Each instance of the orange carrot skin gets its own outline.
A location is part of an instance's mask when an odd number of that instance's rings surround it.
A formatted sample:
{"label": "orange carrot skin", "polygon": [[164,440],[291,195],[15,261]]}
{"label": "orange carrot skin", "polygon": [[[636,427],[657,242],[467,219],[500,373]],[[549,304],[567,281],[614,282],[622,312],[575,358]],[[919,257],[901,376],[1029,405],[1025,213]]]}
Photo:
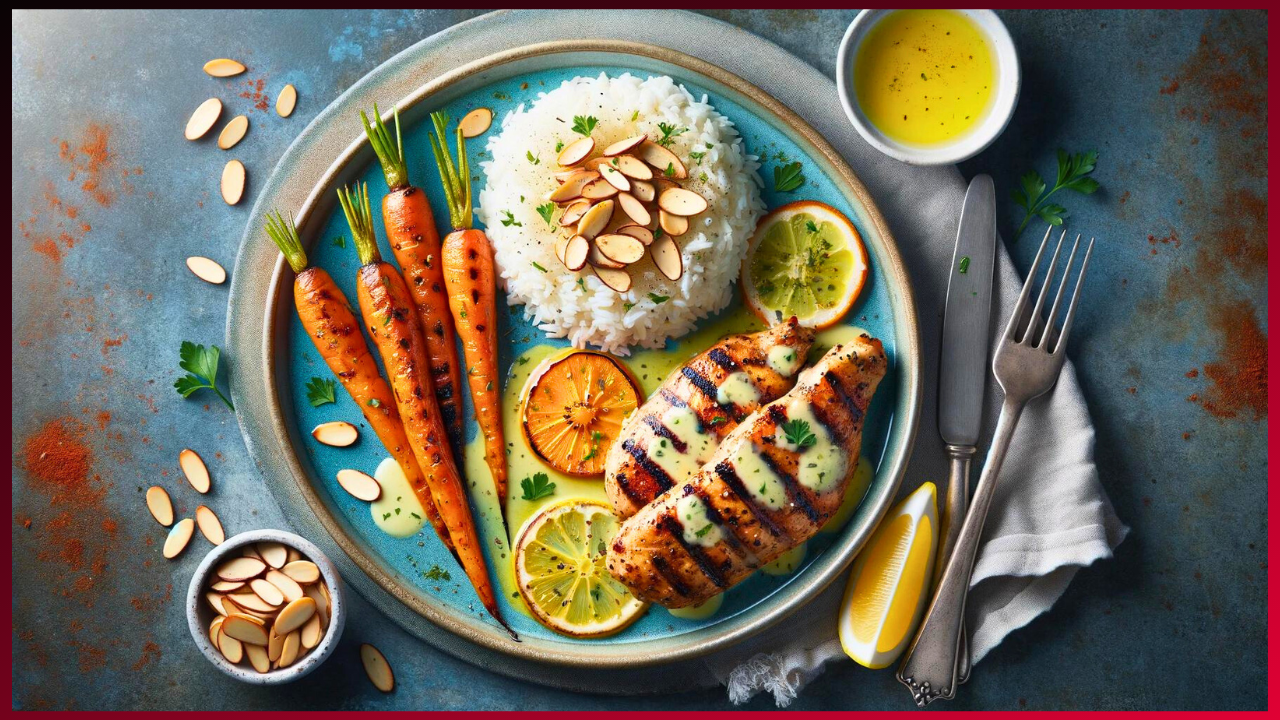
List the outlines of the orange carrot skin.
{"label": "orange carrot skin", "polygon": [[461,477],[448,446],[445,428],[430,389],[428,357],[410,294],[403,280],[394,267],[384,262],[374,262],[359,268],[357,280],[359,302],[366,327],[381,355],[413,451],[426,477],[436,504],[453,540],[462,566],[486,608],[501,621],[477,532]]}
{"label": "orange carrot skin", "polygon": [[376,363],[366,344],[346,298],[329,274],[322,269],[311,267],[297,275],[294,286],[295,306],[302,324],[321,356],[360,408],[373,431],[402,470],[422,505],[428,520],[448,549],[454,553],[454,547],[448,531],[437,509],[417,460],[413,454],[390,388],[380,374]]}
{"label": "orange carrot skin", "polygon": [[463,345],[466,373],[478,423],[485,442],[485,459],[491,471],[500,504],[505,508],[508,478],[501,409],[501,379],[498,368],[498,354],[495,286],[496,278],[491,244],[484,232],[474,229],[463,229],[451,233],[444,239],[442,249],[445,285],[456,328]]}
{"label": "orange carrot skin", "polygon": [[461,449],[464,443],[460,369],[457,356],[454,324],[445,294],[441,264],[441,246],[432,211],[425,194],[420,188],[409,186],[391,190],[383,199],[382,211],[387,236],[419,315],[430,364],[430,373],[435,397],[454,448]]}

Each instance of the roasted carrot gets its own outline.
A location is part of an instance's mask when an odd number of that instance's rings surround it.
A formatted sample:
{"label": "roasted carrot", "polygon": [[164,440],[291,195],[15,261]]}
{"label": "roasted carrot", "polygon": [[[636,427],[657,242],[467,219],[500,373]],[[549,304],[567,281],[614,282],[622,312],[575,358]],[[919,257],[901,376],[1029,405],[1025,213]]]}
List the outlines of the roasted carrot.
{"label": "roasted carrot", "polygon": [[497,322],[495,308],[495,273],[492,247],[485,233],[472,227],[472,199],[465,141],[460,128],[456,132],[458,160],[456,166],[449,155],[446,132],[447,118],[442,112],[431,114],[436,132],[431,143],[446,195],[453,230],[442,242],[443,271],[449,306],[463,347],[466,373],[477,421],[484,439],[485,460],[490,469],[500,506],[505,517],[507,469],[501,410],[501,378],[498,371]]}
{"label": "roasted carrot", "polygon": [[294,290],[295,306],[303,326],[321,356],[359,407],[374,432],[401,469],[418,496],[427,518],[446,547],[457,556],[448,530],[435,506],[418,462],[412,451],[390,388],[379,372],[345,296],[329,274],[321,268],[308,266],[308,260],[291,216],[287,222],[278,212],[267,219],[266,232],[281,251],[295,273]]}
{"label": "roasted carrot", "polygon": [[430,362],[431,385],[454,448],[460,452],[464,442],[462,421],[461,376],[456,349],[454,325],[445,294],[441,266],[441,246],[432,211],[424,191],[410,184],[402,145],[398,110],[395,111],[395,141],[374,104],[373,125],[362,110],[361,117],[365,132],[382,166],[389,191],[382,201],[382,213],[388,241],[416,306]]}
{"label": "roasted carrot", "polygon": [[383,361],[412,450],[424,473],[434,501],[447,527],[462,566],[485,608],[517,639],[500,614],[462,479],[449,448],[446,431],[434,397],[429,391],[430,378],[427,352],[409,290],[395,268],[381,259],[375,240],[367,189],[365,185],[357,193],[340,187],[338,194],[355,242],[361,265],[357,273],[357,293],[363,319]]}

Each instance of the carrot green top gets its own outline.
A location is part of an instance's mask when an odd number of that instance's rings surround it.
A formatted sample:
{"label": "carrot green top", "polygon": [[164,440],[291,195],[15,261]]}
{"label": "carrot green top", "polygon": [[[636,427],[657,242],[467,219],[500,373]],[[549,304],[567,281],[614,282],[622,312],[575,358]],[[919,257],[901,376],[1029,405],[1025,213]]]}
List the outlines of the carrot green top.
{"label": "carrot green top", "polygon": [[448,117],[445,113],[437,111],[431,115],[436,132],[434,136],[429,136],[445,193],[452,226],[455,230],[468,229],[472,227],[472,199],[469,172],[469,165],[466,153],[464,136],[460,127],[456,130],[457,154],[457,166],[449,155],[447,140],[445,135]]}
{"label": "carrot green top", "polygon": [[308,260],[302,245],[291,214],[286,223],[281,213],[277,210],[274,215],[268,215],[265,224],[265,230],[270,238],[280,250],[295,273],[299,273],[308,267]]}
{"label": "carrot green top", "polygon": [[371,125],[364,111],[359,112],[367,138],[380,161],[389,190],[395,190],[409,185],[407,166],[404,157],[398,112],[398,107],[393,113],[395,125],[395,140],[393,144],[390,131],[383,121],[375,102],[374,107],[374,123]]}
{"label": "carrot green top", "polygon": [[380,261],[381,257],[377,245],[372,222],[367,183],[357,183],[354,188],[341,186],[337,191],[342,208],[353,237],[360,262],[364,265]]}

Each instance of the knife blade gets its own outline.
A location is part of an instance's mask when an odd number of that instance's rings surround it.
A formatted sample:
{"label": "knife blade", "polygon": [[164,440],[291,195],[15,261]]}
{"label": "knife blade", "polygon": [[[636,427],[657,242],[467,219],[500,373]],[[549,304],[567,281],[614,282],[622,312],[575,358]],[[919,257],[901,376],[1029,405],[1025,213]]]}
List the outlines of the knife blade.
{"label": "knife blade", "polygon": [[943,323],[939,376],[938,413],[939,431],[944,442],[950,445],[976,446],[980,435],[990,340],[989,336],[996,242],[996,202],[994,182],[989,175],[977,175],[969,184],[964,200],[950,272]]}

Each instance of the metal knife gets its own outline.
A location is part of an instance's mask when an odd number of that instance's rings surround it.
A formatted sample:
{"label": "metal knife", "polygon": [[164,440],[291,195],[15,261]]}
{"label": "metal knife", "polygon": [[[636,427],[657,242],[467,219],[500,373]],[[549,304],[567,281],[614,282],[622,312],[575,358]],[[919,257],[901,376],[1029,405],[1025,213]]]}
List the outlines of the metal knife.
{"label": "metal knife", "polygon": [[[990,341],[989,332],[997,237],[995,188],[991,177],[984,174],[972,178],[965,195],[950,272],[943,324],[940,363],[938,413],[939,429],[950,463],[946,503],[941,523],[940,544],[935,566],[934,585],[938,581],[954,546],[967,510],[970,466],[981,430]],[[967,641],[962,640],[958,676],[961,683],[968,679],[970,666]]]}

